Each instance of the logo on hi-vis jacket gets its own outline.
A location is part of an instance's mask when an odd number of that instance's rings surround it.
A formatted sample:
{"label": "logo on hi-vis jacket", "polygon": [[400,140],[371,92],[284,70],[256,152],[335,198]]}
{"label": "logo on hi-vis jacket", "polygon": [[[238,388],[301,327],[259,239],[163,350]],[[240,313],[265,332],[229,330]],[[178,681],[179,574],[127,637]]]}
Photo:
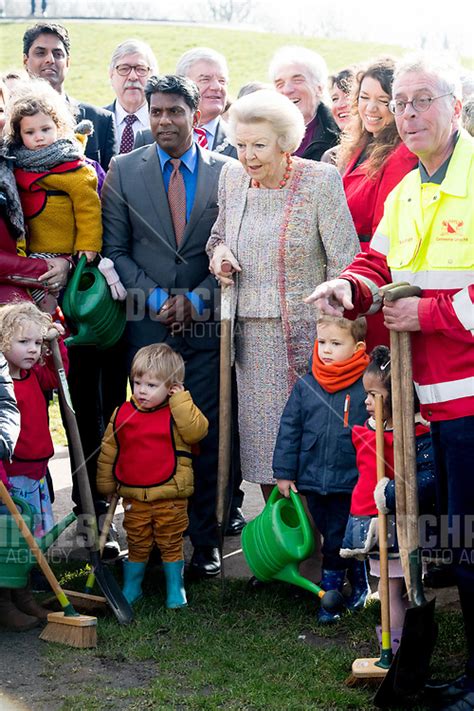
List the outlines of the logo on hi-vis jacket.
{"label": "logo on hi-vis jacket", "polygon": [[455,219],[442,220],[441,234],[440,232],[441,237],[450,237],[455,239],[464,237],[464,233],[463,229],[464,225],[464,220]]}
{"label": "logo on hi-vis jacket", "polygon": [[464,232],[464,221],[457,219],[448,219],[442,221],[439,234],[435,239],[436,241],[449,242],[467,242],[468,238]]}

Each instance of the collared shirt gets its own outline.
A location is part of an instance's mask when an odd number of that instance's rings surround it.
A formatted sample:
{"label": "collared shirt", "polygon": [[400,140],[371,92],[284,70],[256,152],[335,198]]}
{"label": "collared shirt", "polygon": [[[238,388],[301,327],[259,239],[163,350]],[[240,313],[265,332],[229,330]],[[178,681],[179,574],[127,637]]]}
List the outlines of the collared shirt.
{"label": "collared shirt", "polygon": [[[197,148],[194,142],[191,147],[180,157],[181,162],[180,169],[184,182],[186,194],[186,222],[188,222],[193,208],[196,190],[198,175]],[[157,145],[157,152],[161,167],[166,192],[168,192],[170,178],[173,171],[173,167],[171,163],[171,157]]]}
{"label": "collared shirt", "polygon": [[[198,154],[195,142],[180,158],[181,162],[180,171],[182,173],[185,186],[186,196],[186,222],[188,222],[194,202],[197,184],[198,174]],[[165,189],[168,193],[170,178],[173,171],[173,167],[171,163],[171,157],[156,144],[156,149],[162,172]],[[168,298],[169,294],[166,290],[157,287],[152,291],[147,300],[147,304],[152,311],[158,313]],[[185,294],[198,314],[202,314],[204,307],[204,303],[199,295],[192,292],[188,292]]]}
{"label": "collared shirt", "polygon": [[[215,138],[217,131],[218,124],[221,116],[218,116],[213,119],[207,123],[200,126],[200,128],[204,129],[206,133],[208,144],[208,149],[211,150],[214,144]],[[195,140],[197,140],[196,134],[194,136]]]}
{"label": "collared shirt", "polygon": [[[430,176],[420,160],[419,164],[419,168],[421,179],[421,183],[430,183],[438,185],[441,185],[446,175],[452,155],[452,153],[435,172],[434,174]],[[454,135],[453,152],[459,137],[459,131]]]}
{"label": "collared shirt", "polygon": [[[150,128],[149,113],[146,101],[137,111],[133,112],[137,119],[131,126],[135,137],[139,131]],[[114,117],[118,136],[118,145],[120,145],[123,131],[126,125],[125,120],[129,113],[121,105],[117,99],[115,105]]]}

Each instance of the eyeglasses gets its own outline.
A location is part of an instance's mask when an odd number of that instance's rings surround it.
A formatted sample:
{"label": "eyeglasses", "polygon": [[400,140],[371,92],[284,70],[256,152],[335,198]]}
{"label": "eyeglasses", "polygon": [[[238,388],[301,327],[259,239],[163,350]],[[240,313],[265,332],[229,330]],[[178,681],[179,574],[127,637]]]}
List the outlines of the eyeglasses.
{"label": "eyeglasses", "polygon": [[116,72],[121,76],[128,76],[132,70],[135,70],[136,75],[143,77],[147,75],[150,70],[150,67],[143,65],[136,65],[122,64],[115,67]]}
{"label": "eyeglasses", "polygon": [[407,106],[411,104],[411,105],[416,112],[421,113],[427,111],[435,100],[441,98],[454,95],[450,92],[443,95],[432,97],[428,97],[422,96],[414,98],[412,101],[407,101],[399,99],[394,99],[389,102],[389,110],[395,115],[399,116],[404,114]]}

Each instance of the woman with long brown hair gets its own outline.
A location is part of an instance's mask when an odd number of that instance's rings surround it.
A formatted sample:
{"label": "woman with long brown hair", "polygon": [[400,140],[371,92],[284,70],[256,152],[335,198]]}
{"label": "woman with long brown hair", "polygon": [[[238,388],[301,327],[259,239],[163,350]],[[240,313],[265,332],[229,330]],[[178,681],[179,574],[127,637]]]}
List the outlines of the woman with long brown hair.
{"label": "woman with long brown hair", "polygon": [[[337,156],[337,165],[342,174],[346,197],[359,239],[362,252],[366,250],[382,216],[385,199],[402,178],[417,165],[418,159],[408,150],[399,137],[393,116],[389,108],[395,61],[390,58],[381,58],[357,73],[352,95],[352,118],[343,133]],[[367,347],[369,351],[377,344],[388,344],[389,338],[380,313],[368,318]]]}

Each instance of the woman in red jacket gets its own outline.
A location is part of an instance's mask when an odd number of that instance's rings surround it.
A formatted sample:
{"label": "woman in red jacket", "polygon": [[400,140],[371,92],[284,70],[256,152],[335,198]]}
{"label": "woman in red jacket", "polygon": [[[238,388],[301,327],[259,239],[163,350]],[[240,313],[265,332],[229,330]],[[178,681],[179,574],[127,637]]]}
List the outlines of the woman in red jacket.
{"label": "woman in red jacket", "polygon": [[[344,131],[337,157],[337,164],[342,174],[345,194],[360,242],[362,251],[367,251],[369,243],[382,216],[385,199],[402,178],[417,165],[418,160],[401,141],[392,115],[388,107],[391,95],[394,67],[394,61],[390,58],[381,58],[357,74],[352,97],[352,120]],[[375,345],[389,343],[388,331],[383,325],[383,318],[380,313],[368,318],[367,348],[369,352]]]}

